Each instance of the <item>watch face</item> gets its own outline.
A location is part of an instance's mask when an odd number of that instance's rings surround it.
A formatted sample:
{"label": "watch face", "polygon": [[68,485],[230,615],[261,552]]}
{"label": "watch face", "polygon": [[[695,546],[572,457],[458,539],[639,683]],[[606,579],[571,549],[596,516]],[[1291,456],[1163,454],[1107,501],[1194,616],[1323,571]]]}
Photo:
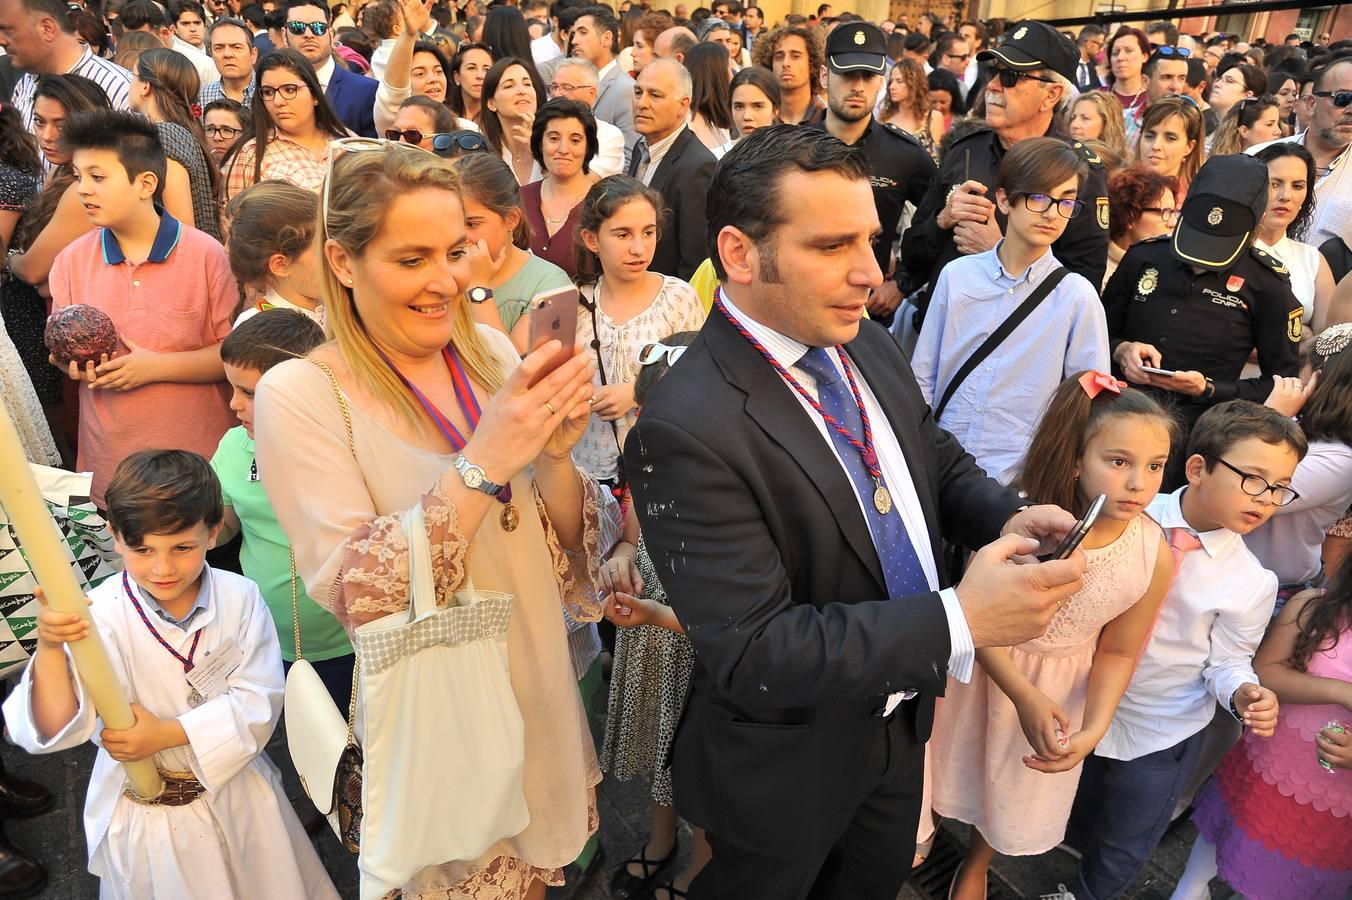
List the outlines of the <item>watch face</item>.
{"label": "watch face", "polygon": [[468,292],[468,296],[471,302],[478,303],[485,301],[488,297],[488,290],[482,287],[473,287]]}
{"label": "watch face", "polygon": [[478,488],[484,481],[484,473],[478,466],[466,466],[462,473],[462,479],[466,486],[472,489]]}

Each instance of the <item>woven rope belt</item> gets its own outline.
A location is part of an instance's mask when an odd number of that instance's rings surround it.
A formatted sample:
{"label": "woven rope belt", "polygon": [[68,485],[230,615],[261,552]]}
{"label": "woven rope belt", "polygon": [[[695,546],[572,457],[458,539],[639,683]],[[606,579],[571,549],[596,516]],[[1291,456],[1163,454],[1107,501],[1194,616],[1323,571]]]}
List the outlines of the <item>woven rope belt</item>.
{"label": "woven rope belt", "polygon": [[130,789],[125,790],[125,795],[134,802],[145,805],[160,805],[174,807],[185,806],[191,803],[207,791],[191,772],[175,772],[161,769],[160,773],[164,783],[162,792],[154,798],[144,798],[137,795]]}

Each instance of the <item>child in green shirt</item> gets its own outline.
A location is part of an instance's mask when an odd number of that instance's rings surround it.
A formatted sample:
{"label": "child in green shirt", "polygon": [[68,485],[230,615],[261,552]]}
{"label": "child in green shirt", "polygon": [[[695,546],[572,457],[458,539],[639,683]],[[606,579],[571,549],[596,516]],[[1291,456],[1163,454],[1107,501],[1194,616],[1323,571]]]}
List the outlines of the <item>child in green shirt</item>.
{"label": "child in green shirt", "polygon": [[[244,575],[257,583],[274,621],[282,650],[283,664],[287,671],[299,653],[314,666],[340,710],[348,710],[355,653],[340,622],[311,599],[295,572],[288,539],[277,520],[267,496],[254,458],[253,419],[253,390],[266,371],[283,360],[303,356],[326,339],[321,328],[307,316],[291,310],[270,309],[240,324],[221,345],[222,360],[232,391],[230,406],[242,424],[225,433],[211,461],[221,483],[226,508],[222,542],[238,531],[244,532],[240,560]],[[299,640],[293,627],[293,602],[300,628]]]}

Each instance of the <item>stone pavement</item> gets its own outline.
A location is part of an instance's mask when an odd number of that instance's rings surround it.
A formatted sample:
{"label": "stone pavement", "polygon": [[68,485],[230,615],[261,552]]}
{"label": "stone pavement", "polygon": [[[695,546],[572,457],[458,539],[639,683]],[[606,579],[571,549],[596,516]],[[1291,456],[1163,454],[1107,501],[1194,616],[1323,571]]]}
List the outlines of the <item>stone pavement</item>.
{"label": "stone pavement", "polygon": [[[49,869],[49,886],[38,896],[55,900],[91,900],[98,895],[97,880],[87,873],[81,810],[94,750],[92,744],[64,753],[31,758],[7,743],[2,750],[10,772],[41,782],[53,790],[58,802],[51,812],[31,820],[7,823],[10,839],[36,857]],[[607,900],[610,873],[639,847],[647,835],[648,785],[637,780],[626,783],[606,780],[599,791],[602,848],[606,856],[600,875],[579,896],[579,900]],[[1062,851],[1053,851],[1038,857],[1002,858],[995,864],[989,900],[1033,900],[1070,878],[1076,862]],[[1167,900],[1184,865],[1195,831],[1185,824],[1165,838],[1142,877],[1124,897],[1128,900]],[[903,890],[897,900],[944,900],[947,885],[961,851],[964,829],[945,827],[931,860]],[[344,852],[327,828],[316,838],[316,845],[343,897],[357,898],[355,858]],[[288,764],[283,767],[290,796],[297,797],[301,789]],[[1212,887],[1213,900],[1235,896],[1216,881]],[[269,746],[275,760],[286,755],[279,738]],[[682,828],[682,864],[690,834]],[[898,852],[910,853],[910,848],[899,848]]]}

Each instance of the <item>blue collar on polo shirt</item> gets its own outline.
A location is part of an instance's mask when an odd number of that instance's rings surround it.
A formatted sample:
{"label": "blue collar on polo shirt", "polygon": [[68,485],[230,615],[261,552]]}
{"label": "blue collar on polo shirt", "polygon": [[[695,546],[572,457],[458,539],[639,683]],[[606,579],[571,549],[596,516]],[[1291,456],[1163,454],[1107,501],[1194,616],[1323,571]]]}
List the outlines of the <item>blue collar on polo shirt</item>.
{"label": "blue collar on polo shirt", "polygon": [[[160,224],[147,259],[148,262],[162,263],[167,259],[178,243],[181,233],[181,223],[161,208],[157,207],[160,217]],[[102,234],[102,250],[104,262],[110,265],[120,265],[127,259],[112,230],[105,227]]]}

